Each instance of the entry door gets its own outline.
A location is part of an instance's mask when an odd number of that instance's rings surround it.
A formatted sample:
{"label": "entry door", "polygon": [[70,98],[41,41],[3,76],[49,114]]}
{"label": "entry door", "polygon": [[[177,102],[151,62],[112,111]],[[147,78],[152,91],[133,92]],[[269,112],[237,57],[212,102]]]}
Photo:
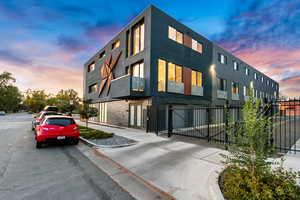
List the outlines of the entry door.
{"label": "entry door", "polygon": [[130,126],[133,127],[141,127],[142,125],[142,105],[138,104],[130,104],[130,114],[129,112],[130,118]]}

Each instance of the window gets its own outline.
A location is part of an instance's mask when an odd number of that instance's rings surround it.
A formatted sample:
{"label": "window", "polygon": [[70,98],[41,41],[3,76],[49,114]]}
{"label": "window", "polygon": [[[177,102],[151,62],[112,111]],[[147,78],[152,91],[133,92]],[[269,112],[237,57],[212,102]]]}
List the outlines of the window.
{"label": "window", "polygon": [[191,78],[191,82],[192,86],[195,86],[202,87],[202,72],[200,72],[192,70]]}
{"label": "window", "polygon": [[272,81],[272,89],[274,87],[274,83]]}
{"label": "window", "polygon": [[105,55],[105,51],[104,51],[100,53],[99,58],[100,59],[102,59]]}
{"label": "window", "polygon": [[98,84],[96,83],[94,84],[89,86],[88,91],[90,93],[95,93],[96,92],[98,88]]}
{"label": "window", "polygon": [[166,90],[166,62],[163,60],[159,59],[158,62],[158,91],[161,92],[165,92]]}
{"label": "window", "polygon": [[118,48],[120,45],[120,40],[116,40],[116,41],[112,43],[112,50]]}
{"label": "window", "polygon": [[249,87],[245,86],[244,87],[244,92],[243,90],[244,94],[243,92],[244,96],[250,96],[251,94],[251,89]]}
{"label": "window", "polygon": [[136,25],[133,29],[133,55],[134,55],[142,51],[143,51],[144,47],[144,24],[143,22],[140,24]]}
{"label": "window", "polygon": [[88,72],[91,72],[95,70],[95,62],[92,62],[92,63],[88,65]]}
{"label": "window", "polygon": [[192,39],[192,49],[196,51],[197,51],[197,46],[198,42],[196,40]]}
{"label": "window", "polygon": [[224,55],[220,53],[218,55],[218,59],[220,63],[225,64],[227,64],[227,56]]}
{"label": "window", "polygon": [[131,67],[127,66],[125,68],[125,73],[126,75],[131,74],[130,68]]}
{"label": "window", "polygon": [[239,84],[235,82],[232,82],[232,94],[239,94]]}
{"label": "window", "polygon": [[176,41],[181,44],[183,44],[183,34],[181,32],[177,31],[176,32]]}
{"label": "window", "polygon": [[175,64],[169,62],[168,65],[168,80],[173,81],[175,81]]}
{"label": "window", "polygon": [[144,63],[142,62],[141,62],[134,64],[132,67],[132,74],[134,77],[138,77],[143,78],[144,76]]}
{"label": "window", "polygon": [[169,26],[168,29],[169,27],[168,31],[169,29],[168,34],[169,38],[175,41],[176,41],[176,29],[172,28],[174,27]]}
{"label": "window", "polygon": [[254,73],[254,79],[257,80],[257,73]]}
{"label": "window", "polygon": [[249,70],[246,66],[245,68],[245,74],[248,75],[249,75]]}
{"label": "window", "polygon": [[238,71],[239,65],[237,61],[233,61],[233,67],[235,71]]}
{"label": "window", "polygon": [[267,85],[271,84],[270,83],[269,79],[268,81],[267,79]]}
{"label": "window", "polygon": [[261,80],[263,84],[264,81],[264,77],[262,75]]}
{"label": "window", "polygon": [[225,79],[217,78],[218,84],[218,90],[225,91],[226,91],[227,87],[227,81]]}
{"label": "window", "polygon": [[126,33],[126,57],[129,57],[131,53],[131,41],[130,37],[130,33],[129,29]]}
{"label": "window", "polygon": [[168,63],[168,80],[178,82],[182,82],[182,67],[174,64],[172,63]]}

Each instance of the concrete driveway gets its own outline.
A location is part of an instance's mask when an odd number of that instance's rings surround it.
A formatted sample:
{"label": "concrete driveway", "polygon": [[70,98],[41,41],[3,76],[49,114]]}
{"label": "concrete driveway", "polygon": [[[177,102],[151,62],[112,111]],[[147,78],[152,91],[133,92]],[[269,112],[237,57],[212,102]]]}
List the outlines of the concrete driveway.
{"label": "concrete driveway", "polygon": [[54,146],[37,150],[35,147],[34,135],[30,129],[32,116],[24,113],[12,114],[4,116],[0,116],[0,199],[7,200],[46,200],[93,200],[97,199],[106,200],[114,199],[119,200],[130,200],[135,199],[122,189],[109,177],[102,171],[96,167],[73,146]]}

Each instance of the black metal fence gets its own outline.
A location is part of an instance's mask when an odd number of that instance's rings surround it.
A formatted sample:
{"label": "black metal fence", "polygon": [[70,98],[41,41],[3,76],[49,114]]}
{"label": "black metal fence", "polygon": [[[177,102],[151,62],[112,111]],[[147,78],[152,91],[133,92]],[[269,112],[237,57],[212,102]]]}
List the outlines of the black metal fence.
{"label": "black metal fence", "polygon": [[[193,106],[171,105],[166,106],[152,107],[148,107],[148,131],[158,134],[164,133],[171,137],[174,134],[198,138],[207,140],[209,142],[217,142],[223,144],[229,143],[230,139],[226,131],[229,125],[235,124],[240,127],[243,122],[243,110],[242,106],[235,106],[229,105],[219,106]],[[291,151],[296,152],[300,152],[300,143],[297,147],[297,142],[300,137],[300,99],[292,99],[294,100],[280,101],[276,101],[269,103],[267,112],[264,112],[271,116],[271,121],[270,136],[271,141],[279,152],[286,152]]]}

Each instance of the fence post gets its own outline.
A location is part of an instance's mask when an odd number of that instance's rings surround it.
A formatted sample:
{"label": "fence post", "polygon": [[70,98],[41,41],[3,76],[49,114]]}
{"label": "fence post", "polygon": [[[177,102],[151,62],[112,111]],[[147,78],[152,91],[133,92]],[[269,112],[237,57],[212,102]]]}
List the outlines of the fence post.
{"label": "fence post", "polygon": [[168,137],[171,137],[173,130],[173,109],[172,105],[169,105],[168,110]]}
{"label": "fence post", "polygon": [[[227,99],[225,106],[224,104],[225,119],[225,144],[227,144],[228,144],[228,132],[227,134],[229,123],[229,103]],[[226,149],[227,149],[227,145],[226,145]]]}
{"label": "fence post", "polygon": [[211,121],[210,116],[210,108],[211,110],[210,106],[208,106],[206,112],[207,110],[207,139],[209,143],[210,141],[210,119]]}

